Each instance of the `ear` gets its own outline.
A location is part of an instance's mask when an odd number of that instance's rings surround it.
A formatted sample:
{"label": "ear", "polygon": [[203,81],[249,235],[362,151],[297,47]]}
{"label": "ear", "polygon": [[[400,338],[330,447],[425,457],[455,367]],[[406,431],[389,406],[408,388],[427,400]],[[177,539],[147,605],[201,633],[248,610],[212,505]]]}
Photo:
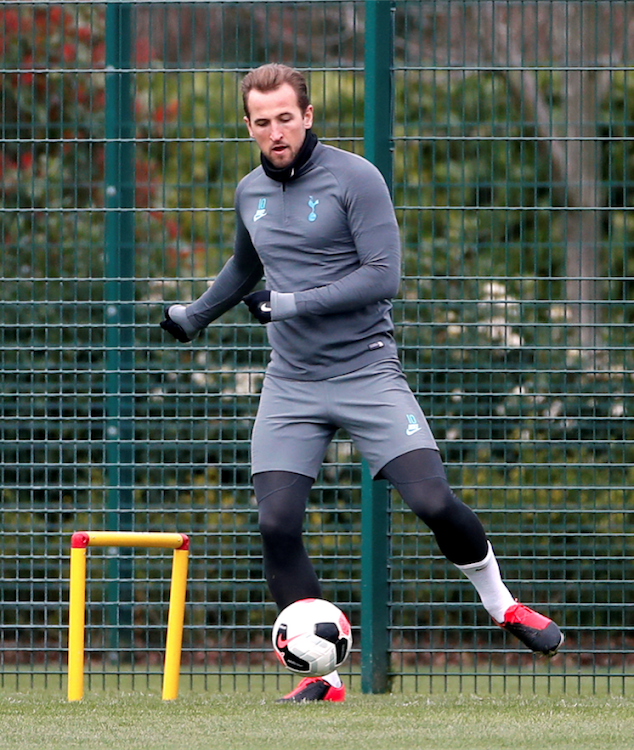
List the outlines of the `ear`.
{"label": "ear", "polygon": [[243,119],[247,127],[250,137],[254,138],[254,135],[251,127],[249,118],[246,116],[244,116]]}
{"label": "ear", "polygon": [[303,123],[306,129],[312,128],[314,117],[314,112],[313,105],[309,104],[307,107],[305,112],[303,116]]}

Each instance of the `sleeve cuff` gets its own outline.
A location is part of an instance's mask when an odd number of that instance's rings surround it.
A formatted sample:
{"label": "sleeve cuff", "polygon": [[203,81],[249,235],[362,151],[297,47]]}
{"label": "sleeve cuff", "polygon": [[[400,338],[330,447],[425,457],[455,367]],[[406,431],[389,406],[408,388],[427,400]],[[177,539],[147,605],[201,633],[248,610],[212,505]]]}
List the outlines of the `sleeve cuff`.
{"label": "sleeve cuff", "polygon": [[297,316],[297,306],[294,293],[283,293],[271,291],[271,320],[275,321]]}
{"label": "sleeve cuff", "polygon": [[187,310],[186,306],[178,304],[176,304],[169,307],[169,315],[172,320],[180,325],[190,339],[194,339],[198,335],[199,331],[188,319]]}

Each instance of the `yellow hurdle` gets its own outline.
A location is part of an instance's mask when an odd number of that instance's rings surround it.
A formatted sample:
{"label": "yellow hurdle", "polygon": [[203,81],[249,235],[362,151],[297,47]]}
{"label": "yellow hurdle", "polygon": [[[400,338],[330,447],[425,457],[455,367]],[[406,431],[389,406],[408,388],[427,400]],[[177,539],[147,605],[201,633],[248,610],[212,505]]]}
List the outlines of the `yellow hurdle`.
{"label": "yellow hurdle", "polygon": [[185,605],[189,548],[189,538],[186,534],[155,532],[133,532],[82,531],[73,533],[71,540],[69,622],[68,659],[68,701],[82,700],[83,694],[84,670],[86,576],[86,548],[100,546],[174,549],[171,580],[162,696],[163,700],[173,700],[178,696]]}

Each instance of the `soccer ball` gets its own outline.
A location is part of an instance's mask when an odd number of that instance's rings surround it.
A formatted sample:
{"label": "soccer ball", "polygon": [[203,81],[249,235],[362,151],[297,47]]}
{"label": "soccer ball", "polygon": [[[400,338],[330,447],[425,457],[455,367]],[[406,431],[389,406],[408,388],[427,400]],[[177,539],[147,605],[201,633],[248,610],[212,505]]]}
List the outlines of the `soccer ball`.
{"label": "soccer ball", "polygon": [[272,634],[273,645],[276,655],[283,665],[291,671],[307,676],[322,676],[337,669],[349,656],[352,645],[351,627],[349,621],[340,609],[332,603],[322,599],[303,599],[295,602],[285,608],[279,615],[274,624]]}

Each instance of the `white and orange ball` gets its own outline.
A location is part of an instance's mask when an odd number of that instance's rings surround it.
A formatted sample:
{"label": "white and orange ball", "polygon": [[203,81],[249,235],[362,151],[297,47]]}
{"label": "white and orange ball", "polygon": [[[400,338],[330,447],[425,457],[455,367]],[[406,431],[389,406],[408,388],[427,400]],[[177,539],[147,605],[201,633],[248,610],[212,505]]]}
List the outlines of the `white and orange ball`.
{"label": "white and orange ball", "polygon": [[352,646],[351,626],[343,612],[335,605],[323,599],[303,599],[290,604],[280,613],[273,626],[272,637],[274,650],[281,663],[289,670],[306,676],[321,676],[333,671],[342,665],[349,656]]}

